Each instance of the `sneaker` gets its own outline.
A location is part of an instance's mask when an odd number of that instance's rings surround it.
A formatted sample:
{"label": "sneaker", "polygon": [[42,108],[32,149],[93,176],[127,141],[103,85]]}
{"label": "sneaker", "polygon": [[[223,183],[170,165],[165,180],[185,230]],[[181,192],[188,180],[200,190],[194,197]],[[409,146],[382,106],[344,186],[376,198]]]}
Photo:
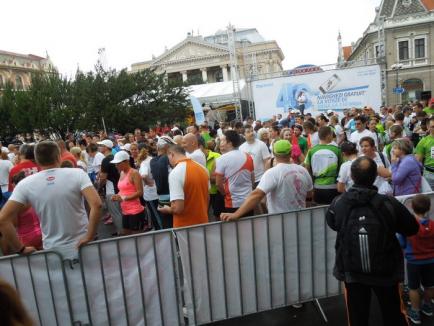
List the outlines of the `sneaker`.
{"label": "sneaker", "polygon": [[421,308],[421,312],[425,315],[431,317],[429,316],[433,316],[433,309],[430,303],[423,303],[422,307]]}
{"label": "sneaker", "polygon": [[410,320],[415,324],[421,324],[421,321],[420,312],[413,310],[415,309],[409,308],[407,312],[407,315]]}

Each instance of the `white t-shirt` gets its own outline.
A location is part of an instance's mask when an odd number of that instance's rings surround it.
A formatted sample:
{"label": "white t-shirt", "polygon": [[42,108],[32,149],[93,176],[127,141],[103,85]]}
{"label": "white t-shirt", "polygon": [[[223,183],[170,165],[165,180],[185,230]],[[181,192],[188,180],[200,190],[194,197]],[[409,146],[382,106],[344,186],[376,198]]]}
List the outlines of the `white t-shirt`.
{"label": "white t-shirt", "polygon": [[313,184],[312,179],[307,170],[302,166],[294,164],[280,163],[265,172],[257,188],[267,194],[267,206],[269,214],[288,212],[288,211],[301,209],[306,207],[306,194],[313,189]]}
{"label": "white t-shirt", "polygon": [[312,147],[319,144],[320,142],[319,136],[317,131],[315,132],[311,135],[311,143]]}
{"label": "white t-shirt", "polygon": [[8,192],[9,174],[10,170],[12,169],[13,165],[10,160],[4,160],[0,159],[0,183],[1,189],[3,193]]}
{"label": "white t-shirt", "polygon": [[271,156],[265,143],[256,139],[255,139],[253,143],[249,144],[248,142],[244,142],[239,148],[239,150],[248,154],[252,157],[254,165],[255,182],[259,182],[264,173],[265,169],[264,161],[271,157]]}
{"label": "white t-shirt", "polygon": [[97,152],[96,154],[93,158],[89,156],[88,167],[88,173],[99,173],[100,171],[101,166],[102,162],[105,157],[101,152]]}
{"label": "white t-shirt", "polygon": [[[350,187],[354,184],[354,182],[351,177],[351,164],[356,160],[352,160],[346,162],[341,165],[337,181],[341,183],[345,184],[345,190],[348,191]],[[377,191],[381,194],[388,194],[388,187],[383,183],[388,183],[383,177],[377,176],[376,180],[375,180],[374,184],[379,190]],[[377,152],[374,160],[377,166],[385,166],[382,161],[380,156]],[[386,157],[385,160],[387,169],[390,164]]]}
{"label": "white t-shirt", "polygon": [[351,177],[351,164],[352,164],[354,160],[350,160],[343,163],[340,168],[339,173],[337,180],[340,184],[341,183],[345,184],[345,190],[348,191],[348,190],[354,183]]}
{"label": "white t-shirt", "polygon": [[230,208],[236,208],[240,207],[252,190],[252,184],[251,173],[254,171],[253,160],[251,156],[239,150],[233,150],[226,153],[216,159],[216,166],[215,173],[224,177],[225,199],[225,207]]}
{"label": "white t-shirt", "polygon": [[360,143],[359,145],[360,139],[361,139],[364,137],[370,137],[374,140],[376,148],[378,149],[378,139],[375,134],[370,131],[366,129],[365,129],[361,132],[360,132],[356,130],[355,132],[351,133],[350,140],[350,142],[355,143],[359,152],[360,152]]}
{"label": "white t-shirt", "polygon": [[[155,182],[153,186],[149,186],[145,184],[145,181],[143,181],[143,199],[146,201],[150,201],[157,200],[158,198],[157,189],[155,184]],[[141,164],[140,167],[139,172],[142,177],[146,176],[152,179],[152,175],[150,167],[150,162],[152,158],[152,157],[148,156]]]}
{"label": "white t-shirt", "polygon": [[88,225],[88,217],[84,205],[84,201],[81,191],[89,187],[93,186],[87,174],[80,169],[69,169],[56,168],[45,170],[33,175],[29,176],[20,182],[14,190],[10,200],[24,204],[29,203],[35,210],[40,219],[44,249],[54,249],[59,251],[65,259],[77,258],[77,251],[76,246],[79,240],[86,234]]}
{"label": "white t-shirt", "polygon": [[186,156],[196,162],[200,164],[204,167],[206,167],[206,159],[205,155],[200,149],[196,149],[194,152],[190,153],[186,153]]}

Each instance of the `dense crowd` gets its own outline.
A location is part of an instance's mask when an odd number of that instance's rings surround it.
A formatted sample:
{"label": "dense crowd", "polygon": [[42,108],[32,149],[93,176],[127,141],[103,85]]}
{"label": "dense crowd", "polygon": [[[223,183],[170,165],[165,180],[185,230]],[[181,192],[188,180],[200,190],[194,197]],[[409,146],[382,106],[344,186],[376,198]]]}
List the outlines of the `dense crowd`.
{"label": "dense crowd", "polygon": [[[314,116],[309,113],[302,115],[298,109],[289,109],[288,116],[276,115],[265,121],[256,121],[249,117],[242,122],[229,123],[216,121],[207,114],[207,120],[199,126],[192,125],[184,129],[178,125],[140,129],[128,134],[79,132],[65,135],[64,139],[46,140],[40,135],[19,135],[11,142],[1,144],[0,177],[2,209],[0,213],[1,249],[4,254],[29,253],[37,249],[57,249],[67,258],[76,258],[76,248],[95,239],[100,218],[107,224],[113,224],[117,235],[125,235],[167,228],[188,226],[219,220],[231,220],[263,213],[280,213],[317,205],[331,204],[339,194],[347,192],[355,186],[352,168],[359,157],[365,157],[375,162],[376,172],[373,186],[381,194],[396,196],[415,194],[434,190],[434,99],[428,103],[416,102],[401,106],[383,107],[376,111],[370,107],[348,109],[338,113],[330,110]],[[434,247],[426,259],[434,265]]]}

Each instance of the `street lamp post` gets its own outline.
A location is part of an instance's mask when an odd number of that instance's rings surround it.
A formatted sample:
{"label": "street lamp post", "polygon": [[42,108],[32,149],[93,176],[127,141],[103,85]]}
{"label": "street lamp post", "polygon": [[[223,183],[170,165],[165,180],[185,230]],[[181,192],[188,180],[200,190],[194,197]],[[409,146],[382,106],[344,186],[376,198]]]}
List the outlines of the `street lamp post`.
{"label": "street lamp post", "polygon": [[[399,86],[399,69],[401,69],[403,68],[403,64],[399,63],[395,63],[397,64],[393,64],[391,67],[392,70],[395,70],[396,74],[396,83],[395,88],[398,88]],[[399,103],[399,99],[400,93],[399,95],[397,91],[396,93],[396,104],[401,104]]]}

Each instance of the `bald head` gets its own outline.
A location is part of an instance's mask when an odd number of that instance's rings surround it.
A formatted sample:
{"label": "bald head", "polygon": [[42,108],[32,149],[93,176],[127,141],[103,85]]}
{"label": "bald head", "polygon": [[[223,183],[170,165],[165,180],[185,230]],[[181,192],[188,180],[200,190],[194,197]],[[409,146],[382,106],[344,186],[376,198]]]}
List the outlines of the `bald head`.
{"label": "bald head", "polygon": [[198,145],[198,141],[196,135],[195,135],[191,133],[187,133],[183,138],[183,146],[186,152],[191,153],[195,151],[195,150],[199,148]]}
{"label": "bald head", "polygon": [[362,156],[355,160],[351,165],[351,176],[353,180],[356,185],[368,186],[372,186],[377,176],[377,164],[370,157]]}

